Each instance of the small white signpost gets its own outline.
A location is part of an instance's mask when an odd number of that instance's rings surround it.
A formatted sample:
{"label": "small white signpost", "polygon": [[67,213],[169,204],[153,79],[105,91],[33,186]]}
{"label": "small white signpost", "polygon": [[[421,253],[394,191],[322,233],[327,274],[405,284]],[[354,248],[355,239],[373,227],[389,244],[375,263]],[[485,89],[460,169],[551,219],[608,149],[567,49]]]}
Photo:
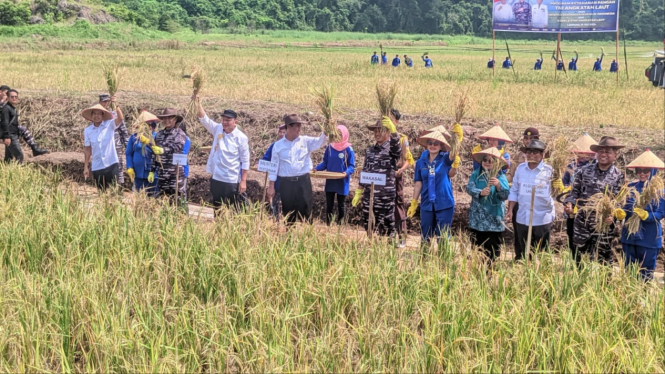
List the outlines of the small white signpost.
{"label": "small white signpost", "polygon": [[374,215],[373,211],[374,199],[374,185],[382,186],[386,186],[386,179],[387,179],[385,174],[375,173],[361,172],[360,177],[360,184],[370,184],[371,188],[370,193],[369,206],[368,229],[368,236],[371,240],[373,234],[374,222]]}
{"label": "small white signpost", "polygon": [[179,167],[177,166],[184,166],[188,165],[188,159],[186,154],[173,154],[173,165],[176,165],[176,180],[175,197],[176,205],[178,204],[179,184]]}

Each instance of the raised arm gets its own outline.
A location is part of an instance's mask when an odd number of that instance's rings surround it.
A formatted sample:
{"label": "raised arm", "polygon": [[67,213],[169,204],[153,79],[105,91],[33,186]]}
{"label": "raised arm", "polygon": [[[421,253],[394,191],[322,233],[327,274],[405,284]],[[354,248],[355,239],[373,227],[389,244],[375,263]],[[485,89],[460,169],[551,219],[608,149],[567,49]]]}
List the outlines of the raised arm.
{"label": "raised arm", "polygon": [[198,115],[199,121],[203,126],[210,134],[214,135],[217,129],[221,124],[215,122],[210,119],[207,115],[201,104],[200,97],[197,96],[192,98],[196,100],[198,111]]}
{"label": "raised arm", "polygon": [[306,137],[305,139],[308,151],[311,153],[317,150],[327,143],[328,139],[328,137],[323,131],[319,137]]}

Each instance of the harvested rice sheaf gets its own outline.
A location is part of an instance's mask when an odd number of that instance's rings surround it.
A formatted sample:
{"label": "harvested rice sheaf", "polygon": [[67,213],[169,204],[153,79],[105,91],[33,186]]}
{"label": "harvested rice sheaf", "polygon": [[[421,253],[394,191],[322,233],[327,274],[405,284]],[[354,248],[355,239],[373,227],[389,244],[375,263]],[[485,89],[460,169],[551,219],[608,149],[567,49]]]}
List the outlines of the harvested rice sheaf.
{"label": "harvested rice sheaf", "polygon": [[336,123],[333,117],[333,112],[334,90],[332,86],[323,84],[319,90],[315,89],[311,89],[315,99],[315,103],[321,112],[324,118],[324,131],[329,137],[330,142],[334,143],[341,140],[341,136],[336,127]]}
{"label": "harvested rice sheaf", "polygon": [[[663,179],[660,175],[656,175],[646,182],[644,187],[641,193],[635,191],[635,203],[634,207],[636,207],[644,210],[652,202],[658,203],[665,195],[665,183]],[[635,214],[634,214],[626,220],[625,225],[628,235],[633,235],[639,232],[641,225],[641,219]]]}

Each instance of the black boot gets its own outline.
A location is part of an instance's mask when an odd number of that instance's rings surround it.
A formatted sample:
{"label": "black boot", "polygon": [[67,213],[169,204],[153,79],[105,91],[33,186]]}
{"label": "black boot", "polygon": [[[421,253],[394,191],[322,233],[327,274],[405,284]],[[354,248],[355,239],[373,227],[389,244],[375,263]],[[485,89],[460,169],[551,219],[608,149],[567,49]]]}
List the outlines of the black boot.
{"label": "black boot", "polygon": [[49,151],[45,149],[41,149],[37,147],[39,146],[33,145],[31,146],[32,152],[34,157],[46,154],[50,153],[49,152]]}

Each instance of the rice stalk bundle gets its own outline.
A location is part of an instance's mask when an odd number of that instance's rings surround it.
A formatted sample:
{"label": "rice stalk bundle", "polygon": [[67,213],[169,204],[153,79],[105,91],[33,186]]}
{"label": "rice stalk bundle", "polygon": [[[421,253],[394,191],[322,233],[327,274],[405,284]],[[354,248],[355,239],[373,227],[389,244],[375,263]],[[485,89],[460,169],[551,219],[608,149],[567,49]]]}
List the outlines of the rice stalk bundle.
{"label": "rice stalk bundle", "polygon": [[[107,64],[103,66],[104,79],[105,78],[107,85],[107,89],[110,96],[114,96],[117,93],[120,81],[119,67],[114,64]],[[116,106],[113,102],[110,107],[114,110],[116,110]]]}
{"label": "rice stalk bundle", "polygon": [[186,122],[191,123],[195,123],[198,119],[198,108],[197,103],[195,98],[199,95],[202,90],[203,85],[205,81],[205,77],[201,69],[197,69],[192,73],[191,77],[193,88],[193,97],[190,101],[187,107],[186,112]]}
{"label": "rice stalk bundle", "polygon": [[[461,93],[455,106],[455,124],[460,124],[461,126],[461,121],[465,113],[469,106],[468,93],[466,91]],[[456,156],[460,154],[461,142],[458,136],[451,131],[452,135],[449,142],[452,154]]]}
{"label": "rice stalk bundle", "polygon": [[[560,136],[549,146],[550,154],[549,162],[553,169],[552,176],[552,180],[562,179],[570,162],[574,160],[574,155],[571,151],[570,144],[566,138],[562,136]],[[551,196],[556,197],[563,193],[563,189],[556,189],[552,187],[551,190]]]}
{"label": "rice stalk bundle", "polygon": [[[156,145],[153,138],[152,131],[150,127],[143,119],[143,118],[138,111],[135,111],[133,116],[134,120],[130,128],[135,132],[138,138],[143,136],[151,140],[148,144],[142,144],[142,155],[145,156],[146,154],[146,147],[150,147]],[[159,156],[155,155],[157,161],[159,160]]]}
{"label": "rice stalk bundle", "polygon": [[503,165],[502,161],[494,157],[492,157],[492,166],[488,172],[489,179],[490,178],[496,178],[503,167]]}
{"label": "rice stalk bundle", "polygon": [[391,117],[391,113],[398,90],[396,82],[383,81],[376,84],[376,93],[378,102],[379,110],[382,116]]}
{"label": "rice stalk bundle", "polygon": [[334,143],[341,141],[341,136],[338,130],[337,130],[335,121],[333,117],[333,111],[334,91],[332,85],[324,85],[321,86],[320,90],[314,89],[310,89],[315,99],[315,103],[321,112],[324,118],[324,132],[328,135],[330,142]]}
{"label": "rice stalk bundle", "polygon": [[[644,187],[641,193],[635,191],[635,202],[634,207],[646,210],[646,207],[652,202],[659,203],[661,198],[665,197],[665,183],[661,176],[656,175],[646,182]],[[634,214],[626,220],[625,225],[629,236],[639,232],[641,224],[641,219],[635,214]]]}
{"label": "rice stalk bundle", "polygon": [[605,191],[605,193],[600,192],[591,196],[587,201],[587,204],[581,209],[586,212],[595,214],[595,231],[598,233],[607,233],[612,225],[605,223],[606,218],[613,216],[615,210],[624,206],[628,198],[637,194],[635,188],[624,185],[621,189],[619,193],[615,195],[609,191]]}

